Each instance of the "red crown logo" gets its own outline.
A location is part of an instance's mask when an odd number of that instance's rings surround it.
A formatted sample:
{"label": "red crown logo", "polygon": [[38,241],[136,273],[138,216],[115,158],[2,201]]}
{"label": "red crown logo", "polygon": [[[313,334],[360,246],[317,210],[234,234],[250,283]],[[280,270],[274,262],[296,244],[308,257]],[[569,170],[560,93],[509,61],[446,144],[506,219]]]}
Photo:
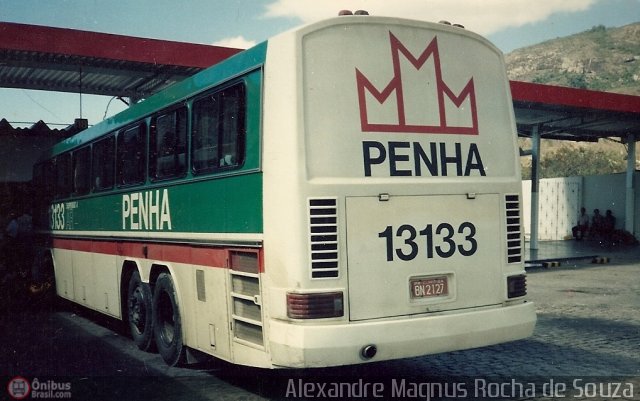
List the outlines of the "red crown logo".
{"label": "red crown logo", "polygon": [[[437,37],[432,40],[417,58],[389,31],[391,54],[393,69],[393,76],[389,83],[382,90],[378,90],[360,70],[356,67],[356,79],[359,101],[361,125],[362,131],[379,132],[427,133],[478,135],[478,129],[477,108],[473,78],[472,76],[457,96],[443,80]],[[407,115],[401,67],[401,56],[406,60],[418,71],[426,64],[433,68],[435,85],[430,82],[423,83],[432,87],[431,92],[425,88],[424,96],[435,96],[437,107],[435,121],[426,124],[423,117],[430,114],[435,115],[433,110],[422,110],[414,111],[412,115]],[[371,121],[368,107],[367,92],[382,107],[395,93],[395,101],[397,109],[397,121],[380,123]],[[464,124],[448,122],[448,115],[451,120],[464,121]],[[375,102],[371,101],[370,106],[374,106]],[[390,100],[388,105],[394,101]]]}

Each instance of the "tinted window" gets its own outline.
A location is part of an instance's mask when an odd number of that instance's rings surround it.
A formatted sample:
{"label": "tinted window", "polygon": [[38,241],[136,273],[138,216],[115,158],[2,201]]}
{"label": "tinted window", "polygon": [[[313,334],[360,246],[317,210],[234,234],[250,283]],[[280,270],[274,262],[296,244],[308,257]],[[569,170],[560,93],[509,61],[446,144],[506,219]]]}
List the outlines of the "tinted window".
{"label": "tinted window", "polygon": [[244,141],[246,104],[244,86],[236,85],[196,101],[193,107],[192,150],[192,166],[194,173],[202,173],[234,168],[242,165],[244,154]]}
{"label": "tinted window", "polygon": [[187,111],[185,107],[158,116],[152,120],[151,130],[150,147],[149,174],[152,179],[163,179],[180,176],[186,174]]}
{"label": "tinted window", "polygon": [[91,147],[86,147],[73,152],[73,193],[76,195],[82,195],[87,194],[90,190],[91,176],[90,172],[91,172]]}
{"label": "tinted window", "polygon": [[95,143],[92,148],[93,149],[92,168],[92,182],[94,190],[104,190],[112,188],[114,184],[115,148],[115,140],[114,136],[110,136]]}
{"label": "tinted window", "polygon": [[145,156],[146,152],[145,145],[145,132],[144,125],[141,124],[134,127],[121,131],[117,138],[118,185],[129,185],[143,183],[145,176]]}
{"label": "tinted window", "polygon": [[56,177],[55,192],[57,198],[61,198],[68,197],[71,192],[72,186],[72,182],[71,159],[71,155],[67,153],[56,157],[54,160],[54,165]]}

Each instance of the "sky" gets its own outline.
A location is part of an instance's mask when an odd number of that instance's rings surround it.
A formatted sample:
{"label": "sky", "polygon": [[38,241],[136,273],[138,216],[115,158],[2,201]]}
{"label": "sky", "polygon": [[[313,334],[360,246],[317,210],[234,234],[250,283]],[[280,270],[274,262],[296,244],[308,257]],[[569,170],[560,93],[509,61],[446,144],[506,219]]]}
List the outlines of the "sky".
{"label": "sky", "polygon": [[[640,0],[185,0],[0,0],[0,21],[76,29],[158,39],[246,48],[299,25],[334,16],[342,9],[356,10],[363,9],[373,15],[399,17],[432,21],[445,20],[463,25],[468,29],[485,36],[505,53],[547,40],[585,31],[597,25],[616,27],[640,21]],[[82,116],[94,124],[126,107],[122,102],[107,97],[0,88],[0,118],[5,118],[15,126],[28,126],[40,119],[57,128],[56,124],[67,125],[79,116],[82,103]]]}

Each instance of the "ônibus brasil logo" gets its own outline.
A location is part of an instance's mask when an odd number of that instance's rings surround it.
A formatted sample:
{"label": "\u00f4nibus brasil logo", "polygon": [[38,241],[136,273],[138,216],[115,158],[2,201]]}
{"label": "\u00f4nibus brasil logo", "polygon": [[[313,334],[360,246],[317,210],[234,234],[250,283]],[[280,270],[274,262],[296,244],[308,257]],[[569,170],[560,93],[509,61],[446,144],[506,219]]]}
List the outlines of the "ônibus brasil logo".
{"label": "\u00f4nibus brasil logo", "polygon": [[[371,82],[360,69],[356,68],[356,79],[360,112],[361,127],[363,132],[391,132],[478,135],[478,122],[475,87],[472,76],[457,95],[444,80],[437,37],[433,38],[417,58],[407,48],[393,33],[389,32],[391,57],[393,75],[387,85],[380,89]],[[419,94],[419,101],[416,101],[416,90]],[[411,105],[404,101],[412,98]],[[411,90],[412,96],[405,95]]]}
{"label": "\u00f4nibus brasil logo", "polygon": [[72,395],[71,392],[71,383],[49,379],[45,380],[34,378],[31,381],[21,376],[15,376],[7,383],[7,392],[12,399],[17,400],[23,400],[29,397],[32,399],[70,399]]}
{"label": "\u00f4nibus brasil logo", "polygon": [[16,376],[9,381],[7,385],[7,391],[10,397],[16,400],[22,400],[28,397],[31,391],[31,386],[28,380],[20,376]]}

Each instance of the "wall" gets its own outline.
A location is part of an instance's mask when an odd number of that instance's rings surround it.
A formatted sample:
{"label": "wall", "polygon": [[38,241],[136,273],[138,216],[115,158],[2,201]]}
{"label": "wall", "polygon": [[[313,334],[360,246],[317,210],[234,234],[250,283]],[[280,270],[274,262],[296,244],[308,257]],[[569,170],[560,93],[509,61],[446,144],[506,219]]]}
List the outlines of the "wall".
{"label": "wall", "polygon": [[[585,199],[584,206],[590,216],[593,216],[593,210],[598,208],[603,217],[607,209],[611,210],[616,218],[616,228],[624,229],[625,223],[625,187],[626,175],[623,173],[603,176],[593,176],[585,177],[584,184]],[[636,184],[636,195],[638,192],[638,188]]]}
{"label": "wall", "polygon": [[[598,208],[603,216],[608,208],[616,218],[616,228],[624,230],[625,224],[626,173],[599,176],[575,177],[545,179],[541,179],[539,187],[539,223],[538,227],[540,240],[561,240],[571,236],[571,227],[576,224],[580,207],[586,207],[588,215],[593,216],[593,210]],[[522,183],[523,195],[523,219],[525,227],[525,235],[530,237],[531,227],[531,181],[527,180]],[[634,225],[636,234],[640,233],[640,175],[635,173],[635,218]]]}
{"label": "wall", "polygon": [[[539,194],[538,239],[543,240],[560,240],[570,235],[582,202],[582,177],[570,177],[539,180]],[[525,235],[530,235],[531,217],[531,180],[523,181],[523,207],[525,230]]]}

